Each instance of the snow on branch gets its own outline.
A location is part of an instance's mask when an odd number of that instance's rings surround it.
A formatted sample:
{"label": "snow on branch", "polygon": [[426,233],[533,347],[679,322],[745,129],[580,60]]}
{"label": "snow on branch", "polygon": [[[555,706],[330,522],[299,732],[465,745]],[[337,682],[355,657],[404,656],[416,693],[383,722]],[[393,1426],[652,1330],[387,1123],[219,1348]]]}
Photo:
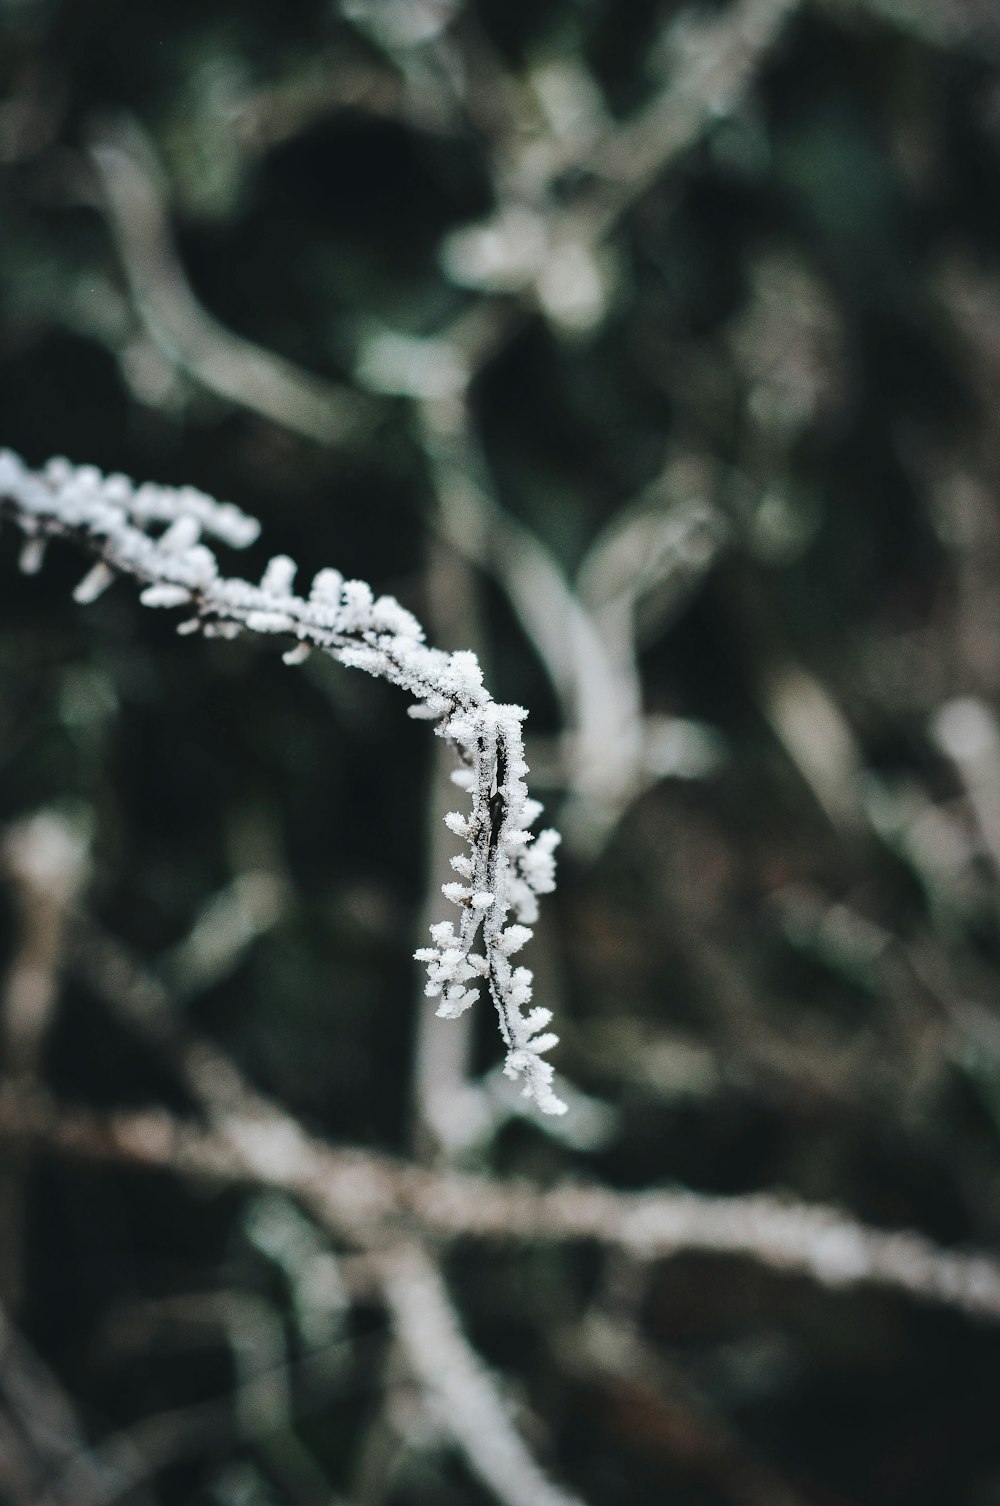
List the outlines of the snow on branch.
{"label": "snow on branch", "polygon": [[432,943],[415,954],[427,966],[427,995],[439,999],[438,1015],[456,1018],[474,1002],[484,982],[495,1006],[506,1051],[505,1073],[524,1082],[524,1094],[550,1115],[566,1111],[552,1087],[553,1068],[543,1055],[556,1043],[549,1010],[531,1006],[532,973],[511,960],[530,938],[538,910],[537,897],[554,889],[556,831],[530,832],[542,806],[527,796],[521,723],[527,713],[515,706],[496,704],[483,685],[480,667],[473,652],[448,653],[429,647],[417,620],[390,596],[374,598],[370,587],[328,568],[318,571],[305,598],[292,590],[297,566],[287,555],[271,559],[259,584],[222,576],[205,536],[242,548],[255,540],[259,526],[237,509],[187,487],[135,486],[129,478],[56,459],[34,472],[13,451],[0,452],[0,517],[13,520],[25,535],[22,569],[38,570],[49,538],[66,538],[83,547],[95,562],[73,593],[78,602],[93,602],[119,573],[141,582],[143,605],[187,609],[178,632],[228,638],[252,631],[293,640],[284,662],[299,663],[314,649],[401,687],[417,700],[409,714],[432,722],[460,758],[452,780],[470,797],[471,809],[446,814],[445,823],[465,848],[451,860],[457,880],[442,887],[460,917],[431,926]]}
{"label": "snow on branch", "polygon": [[504,1506],[583,1506],[578,1496],[550,1482],[533,1459],[514,1426],[497,1383],[466,1338],[439,1271],[416,1243],[397,1246],[381,1257],[382,1285],[396,1334],[411,1369],[438,1420],[450,1432],[474,1472]]}

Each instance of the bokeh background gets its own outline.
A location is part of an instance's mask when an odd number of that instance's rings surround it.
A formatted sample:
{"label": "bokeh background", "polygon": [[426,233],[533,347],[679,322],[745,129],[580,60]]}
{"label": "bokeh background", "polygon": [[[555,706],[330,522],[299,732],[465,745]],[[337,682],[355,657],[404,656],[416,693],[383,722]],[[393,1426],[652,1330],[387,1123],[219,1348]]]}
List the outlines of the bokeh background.
{"label": "bokeh background", "polygon": [[[395,593],[442,647],[476,649],[496,697],[526,706],[532,786],[564,833],[559,891],[547,904],[529,957],[563,1040],[555,1058],[572,1103],[564,1122],[523,1115],[498,1076],[499,1041],[485,1005],[468,1030],[429,1021],[414,962],[448,855],[446,757],[397,692],[324,660],[288,670],[268,644],[182,638],[123,584],[86,609],[71,600],[82,562],[57,546],[39,575],[19,574],[16,530],[0,537],[0,930],[4,1071],[75,1107],[198,1114],[157,1035],[137,1024],[136,996],[216,1047],[311,1131],[337,1143],[545,1186],[564,1178],[734,1194],[777,1188],[954,1246],[995,1247],[1000,1235],[1000,15],[992,0],[619,0],[171,0],[0,0],[0,439],[36,465],[56,454],[235,500],[264,524],[247,571],[280,551]],[[424,1411],[377,1296],[293,1198],[25,1148],[7,1116],[0,1183],[0,1286],[6,1349],[0,1384],[0,1500],[472,1506],[490,1496]],[[451,1297],[541,1463],[593,1506],[996,1506],[1000,1501],[1000,1338],[996,1326],[876,1288],[839,1293],[729,1257],[643,1262],[593,1246],[458,1243],[440,1257]],[[66,1477],[67,1461],[105,1447],[106,1471]]]}

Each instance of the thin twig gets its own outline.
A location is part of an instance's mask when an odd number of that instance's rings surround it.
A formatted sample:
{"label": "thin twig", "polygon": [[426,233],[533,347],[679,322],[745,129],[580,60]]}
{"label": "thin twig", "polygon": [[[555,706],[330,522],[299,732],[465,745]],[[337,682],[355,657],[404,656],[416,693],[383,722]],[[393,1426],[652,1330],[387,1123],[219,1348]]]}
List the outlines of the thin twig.
{"label": "thin twig", "polygon": [[[0,862],[15,891],[19,914],[19,938],[0,998],[0,1051],[4,1075],[28,1088],[40,1078],[44,1047],[54,1012],[67,913],[81,889],[86,875],[86,843],[81,833],[63,819],[44,812],[28,818],[9,828],[0,849]],[[21,1293],[22,1231],[25,1166],[15,1155],[0,1170],[0,1227],[6,1232],[0,1251],[0,1298],[12,1312],[18,1308]]]}
{"label": "thin twig", "polygon": [[436,1418],[448,1428],[472,1470],[505,1506],[580,1506],[579,1497],[550,1483],[536,1464],[514,1427],[492,1376],[466,1340],[439,1272],[417,1244],[399,1245],[382,1258],[383,1289],[397,1336],[410,1367],[432,1405]]}
{"label": "thin twig", "polygon": [[355,436],[371,416],[372,402],[352,389],[324,379],[230,331],[204,310],[191,291],[172,242],[164,200],[150,147],[137,123],[113,127],[107,124],[89,147],[89,159],[97,174],[103,202],[139,316],[160,353],[218,395],[292,431],[325,444],[338,445]]}

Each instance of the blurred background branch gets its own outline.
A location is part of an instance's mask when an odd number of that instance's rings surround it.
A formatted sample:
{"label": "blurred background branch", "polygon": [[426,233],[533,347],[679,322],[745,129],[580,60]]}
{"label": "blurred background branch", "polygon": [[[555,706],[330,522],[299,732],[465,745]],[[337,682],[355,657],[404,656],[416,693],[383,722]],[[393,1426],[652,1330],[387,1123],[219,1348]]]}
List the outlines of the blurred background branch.
{"label": "blurred background branch", "polygon": [[990,0],[637,1],[347,0],[276,7],[253,0],[160,10],[24,0],[0,5],[0,383],[6,442],[38,464],[54,453],[235,498],[306,568],[331,561],[411,605],[441,647],[476,649],[499,698],[527,707],[531,772],[567,837],[559,899],[530,945],[540,1001],[558,1008],[569,1114],[556,1125],[525,1119],[498,1070],[491,1021],[436,1022],[409,959],[450,856],[437,845],[452,769],[379,688],[312,660],[293,678],[247,646],[180,643],[113,591],[82,616],[69,601],[75,566],[55,549],[44,576],[22,579],[5,534],[0,644],[0,967],[0,1275],[5,1363],[0,1391],[0,1500],[384,1506],[578,1498],[596,1506],[698,1501],[699,1506],[987,1506],[999,1496],[996,1246],[1000,1235],[1000,641],[998,637],[1000,29]]}

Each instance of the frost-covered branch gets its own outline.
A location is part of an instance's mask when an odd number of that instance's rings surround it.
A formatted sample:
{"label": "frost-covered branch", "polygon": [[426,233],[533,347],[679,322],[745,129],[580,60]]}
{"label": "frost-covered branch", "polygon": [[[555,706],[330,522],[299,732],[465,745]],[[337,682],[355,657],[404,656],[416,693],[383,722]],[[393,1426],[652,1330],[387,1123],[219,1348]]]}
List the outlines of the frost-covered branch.
{"label": "frost-covered branch", "polygon": [[335,1235],[356,1246],[386,1247],[388,1236],[415,1232],[428,1241],[547,1245],[586,1241],[647,1261],[674,1258],[683,1253],[739,1257],[786,1275],[802,1275],[833,1291],[874,1286],[947,1307],[978,1320],[1000,1323],[1000,1262],[993,1252],[942,1247],[911,1229],[882,1229],[859,1221],[836,1207],[802,1202],[782,1194],[709,1195],[680,1187],[630,1193],[596,1184],[572,1183],[541,1191],[526,1182],[427,1170],[366,1150],[330,1145],[309,1136],[289,1115],[256,1118],[216,1115],[220,1128],[203,1129],[158,1110],[100,1116],[84,1110],[59,1108],[40,1095],[0,1089],[0,1142],[38,1145],[67,1156],[158,1170],[215,1183],[267,1185],[297,1197]]}
{"label": "frost-covered branch", "polygon": [[523,709],[496,703],[483,685],[479,663],[472,652],[447,653],[427,646],[418,621],[391,597],[374,598],[369,585],[324,568],[314,578],[307,598],[294,594],[295,563],[285,555],[271,559],[259,584],[222,576],[204,535],[241,548],[257,538],[258,525],[230,504],[220,504],[192,488],[136,486],[126,477],[56,459],[36,473],[11,451],[0,451],[0,517],[12,519],[26,535],[21,568],[38,570],[48,538],[67,538],[82,546],[95,562],[74,593],[77,601],[92,602],[121,573],[141,582],[143,605],[186,609],[189,615],[177,630],[227,638],[254,631],[293,641],[284,662],[301,663],[313,649],[404,688],[417,700],[410,714],[431,721],[458,754],[460,765],[451,778],[470,797],[471,809],[446,815],[446,825],[466,846],[451,862],[457,876],[442,892],[459,910],[459,922],[443,921],[431,927],[432,943],[415,954],[427,965],[427,992],[443,1017],[457,1017],[474,1002],[484,982],[496,1008],[507,1053],[505,1072],[524,1081],[524,1092],[546,1113],[562,1113],[565,1107],[552,1089],[553,1070],[543,1055],[558,1039],[546,1030],[552,1015],[542,1007],[528,1008],[533,990],[530,970],[511,961],[531,936],[538,896],[553,889],[556,831],[530,832],[542,806],[528,797],[521,727]]}
{"label": "frost-covered branch", "polygon": [[515,1429],[496,1382],[466,1338],[439,1271],[415,1243],[395,1247],[381,1259],[384,1295],[407,1361],[440,1422],[446,1426],[474,1472],[504,1506],[582,1506],[579,1497],[551,1483],[541,1471]]}

